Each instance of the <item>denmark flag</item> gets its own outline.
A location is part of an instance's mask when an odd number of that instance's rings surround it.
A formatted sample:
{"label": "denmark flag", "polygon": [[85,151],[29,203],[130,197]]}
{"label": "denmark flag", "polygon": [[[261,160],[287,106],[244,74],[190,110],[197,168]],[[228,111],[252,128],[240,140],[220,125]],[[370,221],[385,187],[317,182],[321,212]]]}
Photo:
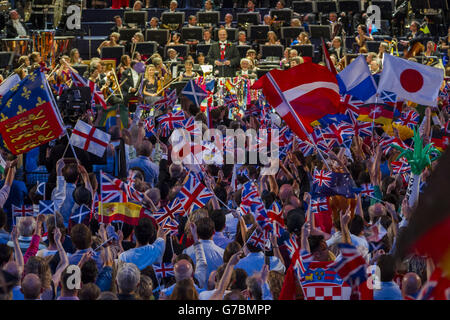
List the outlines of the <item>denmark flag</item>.
{"label": "denmark flag", "polygon": [[340,100],[339,89],[336,78],[326,67],[309,62],[298,65],[285,71],[273,69],[258,80],[252,87],[252,89],[262,89],[267,101],[275,108],[278,113],[293,131],[304,140],[308,137],[301,126],[310,134],[313,130],[310,123],[328,114],[334,114],[340,112]]}
{"label": "denmark flag", "polygon": [[72,133],[70,140],[70,144],[92,153],[99,157],[103,157],[103,155],[109,142],[110,142],[111,136],[103,131],[92,126],[80,120],[78,120]]}
{"label": "denmark flag", "polygon": [[383,60],[383,70],[381,74],[378,86],[378,94],[384,90],[396,93],[398,98],[402,98],[420,104],[430,106],[436,106],[438,94],[444,77],[444,73],[442,69],[424,65],[411,61],[385,54]]}

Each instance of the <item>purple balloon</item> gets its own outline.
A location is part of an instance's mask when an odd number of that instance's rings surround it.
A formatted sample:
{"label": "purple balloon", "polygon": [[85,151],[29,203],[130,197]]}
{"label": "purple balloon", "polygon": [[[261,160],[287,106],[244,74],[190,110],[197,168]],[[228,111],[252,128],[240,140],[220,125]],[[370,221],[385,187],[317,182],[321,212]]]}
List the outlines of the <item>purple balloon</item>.
{"label": "purple balloon", "polygon": [[135,64],[133,68],[137,73],[144,73],[146,68],[145,64],[143,62],[139,62]]}

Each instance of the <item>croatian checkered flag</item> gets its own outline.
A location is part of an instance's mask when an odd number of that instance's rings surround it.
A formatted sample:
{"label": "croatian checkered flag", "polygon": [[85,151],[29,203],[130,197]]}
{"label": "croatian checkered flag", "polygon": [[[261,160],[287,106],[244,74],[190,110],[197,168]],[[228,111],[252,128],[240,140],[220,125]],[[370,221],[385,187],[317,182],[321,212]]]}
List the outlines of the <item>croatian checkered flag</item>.
{"label": "croatian checkered flag", "polygon": [[84,150],[94,154],[99,157],[103,157],[105,151],[111,138],[109,134],[86,123],[81,120],[78,120],[72,133],[70,140],[70,144]]}
{"label": "croatian checkered flag", "polygon": [[162,263],[160,264],[153,264],[152,266],[155,273],[158,278],[165,278],[170,276],[174,276],[174,268],[173,264],[167,263]]}

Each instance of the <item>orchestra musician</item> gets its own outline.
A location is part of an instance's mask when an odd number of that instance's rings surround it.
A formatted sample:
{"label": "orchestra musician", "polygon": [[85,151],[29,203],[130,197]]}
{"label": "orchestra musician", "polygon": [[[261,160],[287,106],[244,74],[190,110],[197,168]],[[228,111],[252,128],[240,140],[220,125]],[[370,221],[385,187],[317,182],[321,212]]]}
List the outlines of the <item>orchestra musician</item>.
{"label": "orchestra musician", "polygon": [[267,43],[266,41],[265,45],[279,45],[280,43],[280,42],[277,37],[276,33],[273,31],[269,31],[267,34]]}
{"label": "orchestra musician", "polygon": [[178,32],[175,32],[169,37],[167,45],[170,46],[183,44],[180,42],[181,36]]}
{"label": "orchestra musician", "polygon": [[361,48],[365,48],[367,51],[366,42],[367,41],[373,41],[373,39],[372,35],[367,35],[367,27],[364,25],[360,24],[357,28],[358,35],[355,38],[356,44],[353,44],[359,49],[354,51],[356,51],[362,52],[361,51]]}
{"label": "orchestra musician", "polygon": [[82,63],[82,60],[80,56],[79,50],[77,48],[73,48],[70,52],[70,58],[69,62],[71,66],[77,65]]}
{"label": "orchestra musician", "polygon": [[247,41],[246,36],[246,32],[244,31],[239,31],[238,36],[237,46],[238,45],[250,45],[250,42]]}
{"label": "orchestra musician", "polygon": [[160,80],[162,84],[162,86],[166,85],[171,79],[172,78],[171,74],[166,66],[165,66],[161,57],[159,54],[155,54],[151,57],[152,63],[156,69],[158,80]]}
{"label": "orchestra musician", "polygon": [[388,52],[389,47],[388,43],[384,42],[381,42],[378,50],[378,56],[377,54],[378,60],[379,58],[381,62],[382,61],[384,53]]}
{"label": "orchestra musician", "polygon": [[150,27],[148,28],[151,30],[158,30],[159,28],[159,19],[156,17],[152,17],[149,23]]}
{"label": "orchestra musician", "polygon": [[336,12],[331,12],[329,15],[329,20],[331,28],[331,37],[332,39],[337,36],[340,36],[342,32],[342,27],[343,29],[342,23],[338,21],[337,14]]}
{"label": "orchestra musician", "polygon": [[448,33],[445,37],[441,39],[439,45],[440,43],[440,48],[443,50],[448,50],[448,56],[450,56],[450,25],[448,29]]}
{"label": "orchestra musician", "polygon": [[209,29],[205,29],[203,32],[203,40],[199,43],[202,44],[212,44],[216,42],[213,40],[212,39],[211,30]]}
{"label": "orchestra musician", "polygon": [[428,41],[426,47],[426,51],[422,52],[423,55],[427,57],[434,56],[436,56],[436,46],[434,42],[432,41]]}
{"label": "orchestra musician", "polygon": [[144,100],[146,104],[151,105],[152,105],[161,98],[161,97],[157,95],[157,93],[161,88],[161,82],[157,79],[155,66],[153,64],[149,64],[146,69],[143,86],[143,90]]}
{"label": "orchestra musician", "polygon": [[11,10],[9,14],[10,19],[6,24],[5,26],[6,30],[6,37],[9,38],[27,37],[29,33],[28,29],[24,23],[20,21],[20,17],[19,13],[15,10]]}
{"label": "orchestra musician", "polygon": [[122,79],[122,76],[123,72],[129,68],[131,64],[131,59],[129,55],[123,55],[120,60],[120,63],[118,67],[117,68],[117,76],[120,78],[118,79]]}
{"label": "orchestra musician", "polygon": [[214,75],[221,77],[234,77],[236,70],[236,68],[239,64],[240,58],[238,49],[231,42],[227,41],[227,32],[225,28],[223,28],[218,31],[219,43],[212,44],[209,50],[208,54],[207,59],[210,63],[214,65]]}
{"label": "orchestra musician", "polygon": [[194,72],[193,70],[194,64],[193,60],[187,59],[189,60],[186,60],[184,65],[185,69],[185,71],[183,72],[181,72],[181,76],[182,80],[187,80],[195,78],[199,76],[198,73]]}
{"label": "orchestra musician", "polygon": [[425,35],[424,34],[419,28],[420,28],[420,24],[416,21],[412,21],[410,27],[410,31],[406,36],[407,40],[400,40],[400,43],[404,46],[412,47],[415,43],[419,42],[424,39]]}
{"label": "orchestra musician", "polygon": [[123,23],[121,16],[117,15],[118,16],[114,16],[114,20],[115,24],[114,27],[111,28],[110,33],[118,33],[121,29],[125,29],[126,27]]}
{"label": "orchestra musician", "polygon": [[125,104],[127,105],[130,99],[130,98],[135,97],[138,93],[139,87],[141,83],[141,76],[134,68],[137,62],[133,60],[128,68],[125,69],[122,74],[121,82],[123,83],[122,87],[122,91],[124,96]]}
{"label": "orchestra musician", "polygon": [[112,32],[108,40],[103,41],[97,49],[97,51],[100,55],[101,53],[101,49],[104,47],[116,47],[120,45],[119,43],[120,35],[120,34],[116,32]]}
{"label": "orchestra musician", "polygon": [[222,26],[226,29],[232,28],[236,28],[236,24],[233,21],[233,15],[229,13],[225,15],[224,20],[224,24]]}
{"label": "orchestra musician", "polygon": [[339,61],[345,56],[346,52],[345,52],[343,47],[342,46],[342,41],[341,37],[336,36],[332,41],[331,43],[331,47],[329,50],[329,54],[331,55],[335,55],[338,61]]}
{"label": "orchestra musician", "polygon": [[306,45],[311,44],[311,42],[309,38],[308,33],[304,32],[301,32],[298,36],[291,44],[291,46],[294,45]]}

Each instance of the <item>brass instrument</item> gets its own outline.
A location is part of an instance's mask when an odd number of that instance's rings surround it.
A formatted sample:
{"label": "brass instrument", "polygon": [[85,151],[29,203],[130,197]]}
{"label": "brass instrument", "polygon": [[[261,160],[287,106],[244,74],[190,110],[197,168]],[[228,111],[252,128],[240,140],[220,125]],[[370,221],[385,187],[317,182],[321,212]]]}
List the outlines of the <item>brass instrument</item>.
{"label": "brass instrument", "polygon": [[31,16],[32,12],[32,1],[28,1],[25,6],[24,11],[24,22],[28,22]]}
{"label": "brass instrument", "polygon": [[160,95],[160,94],[165,91],[164,90],[170,86],[170,85],[178,80],[181,80],[182,76],[182,75],[179,76],[171,80],[160,89],[156,94],[156,95]]}
{"label": "brass instrument", "polygon": [[64,0],[55,0],[54,5],[54,19],[53,17],[54,23],[54,27],[56,28],[58,27],[63,15],[64,5]]}

